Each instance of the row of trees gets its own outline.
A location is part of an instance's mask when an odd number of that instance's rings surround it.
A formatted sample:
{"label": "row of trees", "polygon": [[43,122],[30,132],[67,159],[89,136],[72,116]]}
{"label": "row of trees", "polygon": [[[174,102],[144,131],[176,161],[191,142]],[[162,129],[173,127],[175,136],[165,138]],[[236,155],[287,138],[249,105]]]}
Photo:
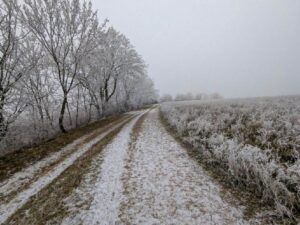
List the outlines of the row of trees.
{"label": "row of trees", "polygon": [[107,20],[100,24],[95,10],[93,10],[91,2],[83,0],[25,0],[22,4],[15,0],[0,0],[0,144],[2,148],[6,143],[12,143],[13,134],[18,134],[17,129],[29,129],[31,136],[27,135],[25,142],[31,142],[36,139],[48,138],[59,130],[65,133],[69,128],[78,126],[113,112],[128,110],[156,101],[157,96],[152,82],[147,75],[145,63],[126,37],[107,25]]}
{"label": "row of trees", "polygon": [[162,96],[161,95],[160,102],[179,101],[198,100],[207,100],[218,99],[222,99],[223,97],[219,94],[218,93],[208,94],[201,93],[194,95],[191,93],[188,93],[184,94],[177,94],[173,99],[173,96],[169,94],[166,94]]}

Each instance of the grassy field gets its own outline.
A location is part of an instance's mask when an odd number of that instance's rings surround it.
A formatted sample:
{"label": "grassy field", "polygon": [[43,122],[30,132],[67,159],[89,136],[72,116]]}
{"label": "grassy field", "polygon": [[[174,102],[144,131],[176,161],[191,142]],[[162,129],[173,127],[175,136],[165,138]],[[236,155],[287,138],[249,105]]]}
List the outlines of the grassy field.
{"label": "grassy field", "polygon": [[182,141],[197,151],[198,156],[204,164],[212,168],[217,166],[222,174],[231,185],[245,189],[253,193],[266,204],[275,208],[278,215],[292,219],[298,214],[300,201],[300,96],[292,96],[288,97],[263,98],[220,100],[208,102],[202,101],[172,102],[162,104],[161,111],[165,120],[178,135]]}

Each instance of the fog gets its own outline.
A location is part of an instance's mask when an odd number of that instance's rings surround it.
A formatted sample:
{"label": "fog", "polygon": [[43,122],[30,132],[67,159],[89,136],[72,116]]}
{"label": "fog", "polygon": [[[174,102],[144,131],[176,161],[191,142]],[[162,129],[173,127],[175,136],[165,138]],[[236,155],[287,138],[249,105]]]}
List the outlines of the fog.
{"label": "fog", "polygon": [[226,97],[244,97],[300,94],[300,1],[294,0],[197,0],[125,0],[93,0],[93,5],[98,11],[100,19],[108,18],[111,24],[130,39],[149,66],[148,71],[160,94],[169,93],[174,95],[181,92],[204,93],[218,92]]}

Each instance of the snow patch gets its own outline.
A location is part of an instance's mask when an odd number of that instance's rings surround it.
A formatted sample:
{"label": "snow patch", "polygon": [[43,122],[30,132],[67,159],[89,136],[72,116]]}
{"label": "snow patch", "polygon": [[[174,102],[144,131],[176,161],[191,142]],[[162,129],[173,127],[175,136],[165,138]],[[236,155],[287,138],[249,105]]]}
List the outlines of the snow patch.
{"label": "snow patch", "polygon": [[63,162],[59,163],[56,167],[33,183],[25,190],[21,192],[12,200],[9,203],[0,205],[0,224],[4,223],[7,219],[11,216],[29,200],[29,198],[38,193],[38,192],[49,184],[71,165],[81,156],[89,150],[95,144],[100,141],[111,132],[116,129],[120,127],[129,120],[126,120],[112,127],[105,132],[100,135],[89,142],[85,144],[77,151],[73,153],[67,158]]}
{"label": "snow patch", "polygon": [[[242,209],[231,206],[222,199],[219,186],[215,183],[195,161],[191,160],[186,151],[166,131],[159,120],[157,109],[150,112],[144,123],[141,132],[137,140],[131,168],[131,175],[129,181],[129,192],[123,201],[124,208],[122,222],[126,224],[203,224],[207,225],[214,224],[222,225],[235,224],[250,224],[243,219],[243,213]],[[102,224],[106,224],[104,221],[102,217]]]}
{"label": "snow patch", "polygon": [[89,209],[87,210],[82,210],[74,216],[65,219],[62,224],[68,225],[69,224],[85,224],[89,225],[104,224],[115,224],[118,217],[119,206],[121,201],[123,188],[121,179],[124,168],[124,160],[126,156],[130,140],[130,135],[133,127],[140,117],[138,116],[125,126],[121,131],[107,147],[103,151],[98,157],[103,158],[103,162],[99,167],[92,172],[99,173],[95,186],[93,188],[89,188],[93,196],[93,200]]}

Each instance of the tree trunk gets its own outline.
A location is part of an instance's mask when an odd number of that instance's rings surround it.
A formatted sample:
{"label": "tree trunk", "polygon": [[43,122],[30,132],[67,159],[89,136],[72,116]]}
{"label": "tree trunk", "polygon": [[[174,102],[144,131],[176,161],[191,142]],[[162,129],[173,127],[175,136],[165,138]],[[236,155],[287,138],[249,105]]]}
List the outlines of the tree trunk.
{"label": "tree trunk", "polygon": [[67,133],[67,132],[63,124],[65,112],[66,107],[67,103],[67,94],[64,94],[64,96],[61,108],[59,119],[59,125],[60,129],[62,132],[63,133]]}
{"label": "tree trunk", "polygon": [[102,116],[106,116],[106,112],[107,108],[106,110],[107,106],[106,108],[107,105],[105,101],[101,103],[101,106]]}
{"label": "tree trunk", "polygon": [[72,122],[72,118],[69,106],[69,105],[68,101],[66,105],[69,117],[69,123],[72,128],[73,123]]}
{"label": "tree trunk", "polygon": [[4,99],[5,99],[3,94],[2,94],[0,102],[0,142],[1,140],[1,139],[5,137],[8,129],[8,127],[5,121],[4,114],[4,108],[3,110],[4,106]]}
{"label": "tree trunk", "polygon": [[0,112],[0,142],[1,140],[1,139],[5,137],[7,132],[7,124],[5,122],[4,117],[1,109]]}
{"label": "tree trunk", "polygon": [[89,108],[87,105],[86,98],[84,94],[82,95],[83,99],[83,100],[85,112],[88,116],[86,124],[87,123],[89,123],[91,119],[91,104],[89,104]]}

